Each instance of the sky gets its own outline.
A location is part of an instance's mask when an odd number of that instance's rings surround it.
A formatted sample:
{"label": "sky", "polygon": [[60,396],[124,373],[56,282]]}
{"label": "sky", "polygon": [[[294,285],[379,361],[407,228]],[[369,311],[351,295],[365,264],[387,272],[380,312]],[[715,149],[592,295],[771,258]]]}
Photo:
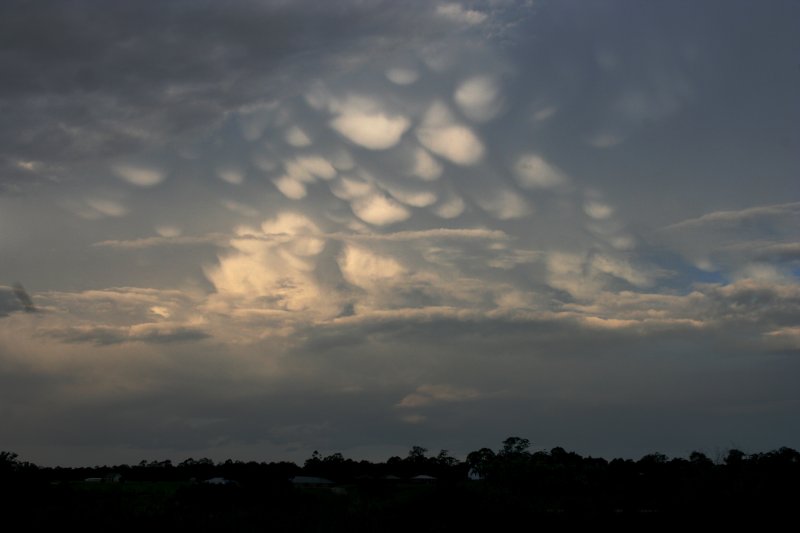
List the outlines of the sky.
{"label": "sky", "polygon": [[514,1],[249,0],[211,1],[6,0],[0,4],[0,438],[0,447],[38,464],[87,465],[192,458],[304,461],[313,450],[381,461],[417,445],[461,457],[514,435],[530,439],[534,451],[560,446],[585,455],[636,458],[654,451],[684,457],[696,449],[716,458],[732,447],[750,453],[800,445],[800,125],[800,3],[791,0],[666,2],[550,0]]}

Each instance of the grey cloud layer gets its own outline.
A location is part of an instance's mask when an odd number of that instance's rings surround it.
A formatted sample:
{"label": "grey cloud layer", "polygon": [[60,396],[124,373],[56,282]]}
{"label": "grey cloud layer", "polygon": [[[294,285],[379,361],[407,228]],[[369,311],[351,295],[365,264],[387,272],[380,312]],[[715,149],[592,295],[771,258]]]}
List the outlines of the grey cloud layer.
{"label": "grey cloud layer", "polygon": [[133,3],[92,0],[68,3],[50,1],[34,4],[16,0],[3,3],[0,21],[4,53],[0,62],[0,75],[5,81],[0,92],[0,107],[5,118],[1,133],[4,182],[8,187],[35,176],[55,178],[73,177],[94,160],[135,154],[169,143],[180,149],[189,136],[200,135],[239,107],[287,95],[297,89],[297,84],[314,76],[350,69],[378,50],[390,50],[402,42],[424,41],[448,26],[426,15],[432,8],[424,3],[400,7],[386,2],[359,3],[356,7],[345,3],[235,1],[220,5],[210,2],[177,1],[167,4],[151,1]]}
{"label": "grey cloud layer", "polygon": [[[403,453],[411,443],[465,452],[519,433],[544,446],[562,445],[593,454],[685,453],[706,446],[776,447],[800,442],[792,420],[800,399],[793,381],[800,360],[797,157],[786,147],[800,144],[800,127],[793,121],[796,57],[784,73],[794,2],[774,2],[772,10],[732,1],[677,5],[481,2],[98,2],[5,2],[0,9],[0,113],[0,254],[0,282],[23,281],[28,292],[0,285],[0,409],[3,441],[53,462],[65,461],[60,444],[89,462],[140,460],[142,454],[303,458],[311,449]],[[745,45],[738,36],[745,30],[766,37]]]}

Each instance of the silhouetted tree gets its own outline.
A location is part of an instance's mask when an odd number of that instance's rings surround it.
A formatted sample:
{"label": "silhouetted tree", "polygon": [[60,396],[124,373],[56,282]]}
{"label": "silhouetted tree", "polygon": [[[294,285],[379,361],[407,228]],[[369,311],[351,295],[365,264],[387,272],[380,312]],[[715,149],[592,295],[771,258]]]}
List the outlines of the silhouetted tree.
{"label": "silhouetted tree", "polygon": [[470,469],[472,470],[482,477],[487,477],[496,458],[495,451],[485,447],[476,451],[470,452],[467,456],[466,461]]}
{"label": "silhouetted tree", "polygon": [[713,462],[708,456],[701,452],[697,451],[693,451],[689,456],[689,460],[691,464],[697,467],[708,467],[713,466]]}
{"label": "silhouetted tree", "polygon": [[741,450],[735,449],[730,449],[725,459],[725,464],[729,466],[736,466],[740,465],[744,462],[745,454]]}
{"label": "silhouetted tree", "polygon": [[426,454],[428,450],[423,447],[414,445],[410,450],[408,454],[408,459],[413,461],[417,460],[424,459]]}
{"label": "silhouetted tree", "polygon": [[527,439],[514,436],[515,437],[509,437],[502,442],[502,448],[499,455],[506,456],[526,454],[531,442]]}

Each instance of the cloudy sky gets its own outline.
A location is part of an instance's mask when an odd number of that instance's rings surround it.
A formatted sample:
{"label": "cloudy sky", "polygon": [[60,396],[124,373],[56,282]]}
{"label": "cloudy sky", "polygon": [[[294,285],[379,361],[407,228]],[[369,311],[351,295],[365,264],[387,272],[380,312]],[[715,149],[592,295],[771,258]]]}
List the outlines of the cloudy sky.
{"label": "cloudy sky", "polygon": [[632,457],[655,451],[672,454],[800,447],[800,61],[800,4],[791,0],[667,2],[610,1],[212,1],[5,0],[0,6],[0,445],[40,464],[94,464],[197,457],[303,461],[313,450],[381,460],[417,445],[461,455],[513,435],[529,438],[537,450],[560,446],[585,454]]}

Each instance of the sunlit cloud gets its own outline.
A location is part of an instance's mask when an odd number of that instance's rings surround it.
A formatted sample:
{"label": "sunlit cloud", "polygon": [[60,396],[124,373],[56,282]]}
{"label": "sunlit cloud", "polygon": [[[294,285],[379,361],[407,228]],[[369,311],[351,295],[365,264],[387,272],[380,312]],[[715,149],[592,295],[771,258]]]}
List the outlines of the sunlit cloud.
{"label": "sunlit cloud", "polygon": [[410,120],[402,115],[386,113],[374,100],[358,97],[349,97],[345,102],[333,104],[338,116],[331,121],[331,127],[351,142],[362,147],[373,150],[384,150],[397,144],[403,134],[410,126]]}
{"label": "sunlit cloud", "polygon": [[354,214],[363,221],[373,225],[381,226],[396,223],[408,219],[411,215],[408,209],[404,207],[399,203],[379,192],[375,192],[356,198],[351,205]]}
{"label": "sunlit cloud", "polygon": [[458,165],[467,166],[477,163],[484,156],[484,146],[471,129],[457,122],[444,104],[436,102],[426,111],[422,124],[416,129],[416,135],[421,144],[436,154],[441,156]]}
{"label": "sunlit cloud", "polygon": [[85,200],[85,207],[79,207],[79,215],[88,219],[92,219],[106,217],[121,217],[126,215],[129,211],[124,205],[117,201],[105,198],[90,197]]}
{"label": "sunlit cloud", "polygon": [[596,220],[604,220],[609,218],[613,215],[614,211],[612,207],[606,204],[596,201],[587,201],[584,205],[584,210],[587,215]]}
{"label": "sunlit cloud", "polygon": [[216,172],[220,179],[232,185],[241,185],[245,180],[244,175],[241,171],[237,169],[228,168],[226,169],[220,169]]}
{"label": "sunlit cloud", "polygon": [[485,21],[487,17],[486,14],[476,10],[466,9],[459,3],[452,2],[439,5],[436,10],[437,14],[454,22],[461,24],[472,25],[479,24]]}
{"label": "sunlit cloud", "polygon": [[[363,444],[404,449],[411,445],[475,448],[527,430],[541,446],[573,446],[594,454],[651,452],[665,442],[672,452],[736,442],[792,444],[797,393],[788,376],[797,374],[800,255],[800,204],[796,195],[797,159],[786,143],[796,136],[790,95],[792,54],[776,44],[793,34],[789,18],[764,9],[691,12],[673,4],[624,9],[612,2],[585,9],[561,2],[308,3],[230,1],[219,11],[200,3],[178,3],[171,18],[147,2],[137,7],[135,32],[127,10],[111,2],[94,7],[103,24],[88,24],[84,6],[70,6],[70,17],[54,16],[49,6],[16,2],[0,8],[0,19],[20,22],[4,47],[4,77],[14,81],[0,96],[5,118],[0,130],[0,395],[7,446],[23,448],[33,441],[58,463],[78,449],[95,464],[116,464],[152,456],[215,456],[246,447],[258,461],[298,457],[313,449],[347,450]],[[770,415],[758,420],[737,415],[709,424],[708,413],[725,405],[758,406]],[[762,36],[753,54],[738,54],[743,30]],[[618,431],[593,431],[613,419]],[[89,443],[108,454],[94,460]]]}
{"label": "sunlit cloud", "polygon": [[287,175],[274,180],[273,182],[280,192],[290,199],[297,200],[304,198],[307,194],[306,186],[300,181],[292,177]]}
{"label": "sunlit cloud", "polygon": [[426,385],[428,384],[417,387],[416,391],[404,397],[396,406],[403,408],[416,408],[423,407],[438,403],[461,402],[475,399],[481,396],[479,392],[473,389],[455,387],[443,384],[435,385]]}
{"label": "sunlit cloud", "polygon": [[442,165],[431,156],[428,152],[421,148],[419,148],[414,151],[414,160],[412,174],[426,181],[430,181],[438,179],[441,175],[443,170]]}
{"label": "sunlit cloud", "polygon": [[408,68],[395,67],[387,70],[385,74],[390,81],[398,85],[409,85],[415,83],[419,78],[419,73],[415,70]]}
{"label": "sunlit cloud", "polygon": [[514,168],[515,175],[520,185],[525,188],[534,189],[538,188],[547,189],[559,187],[568,183],[568,177],[561,171],[536,154],[524,154],[517,159]]}
{"label": "sunlit cloud", "polygon": [[163,172],[152,168],[141,167],[125,165],[118,165],[114,167],[114,172],[121,178],[131,184],[141,187],[152,187],[158,185],[164,180],[165,176]]}
{"label": "sunlit cloud", "polygon": [[284,137],[288,144],[294,147],[305,147],[312,144],[312,140],[304,130],[297,126],[293,126],[287,130]]}
{"label": "sunlit cloud", "polygon": [[460,84],[454,94],[454,99],[465,116],[474,121],[483,122],[492,119],[500,112],[502,102],[500,96],[500,90],[496,81],[489,76],[479,76],[467,80]]}
{"label": "sunlit cloud", "polygon": [[452,195],[434,208],[434,212],[441,218],[450,219],[456,218],[464,212],[466,206],[462,198],[458,196]]}
{"label": "sunlit cloud", "polygon": [[508,189],[501,189],[494,191],[489,197],[481,197],[474,199],[484,210],[500,220],[505,220],[521,218],[531,214],[533,210],[529,203],[520,195],[513,191]]}

